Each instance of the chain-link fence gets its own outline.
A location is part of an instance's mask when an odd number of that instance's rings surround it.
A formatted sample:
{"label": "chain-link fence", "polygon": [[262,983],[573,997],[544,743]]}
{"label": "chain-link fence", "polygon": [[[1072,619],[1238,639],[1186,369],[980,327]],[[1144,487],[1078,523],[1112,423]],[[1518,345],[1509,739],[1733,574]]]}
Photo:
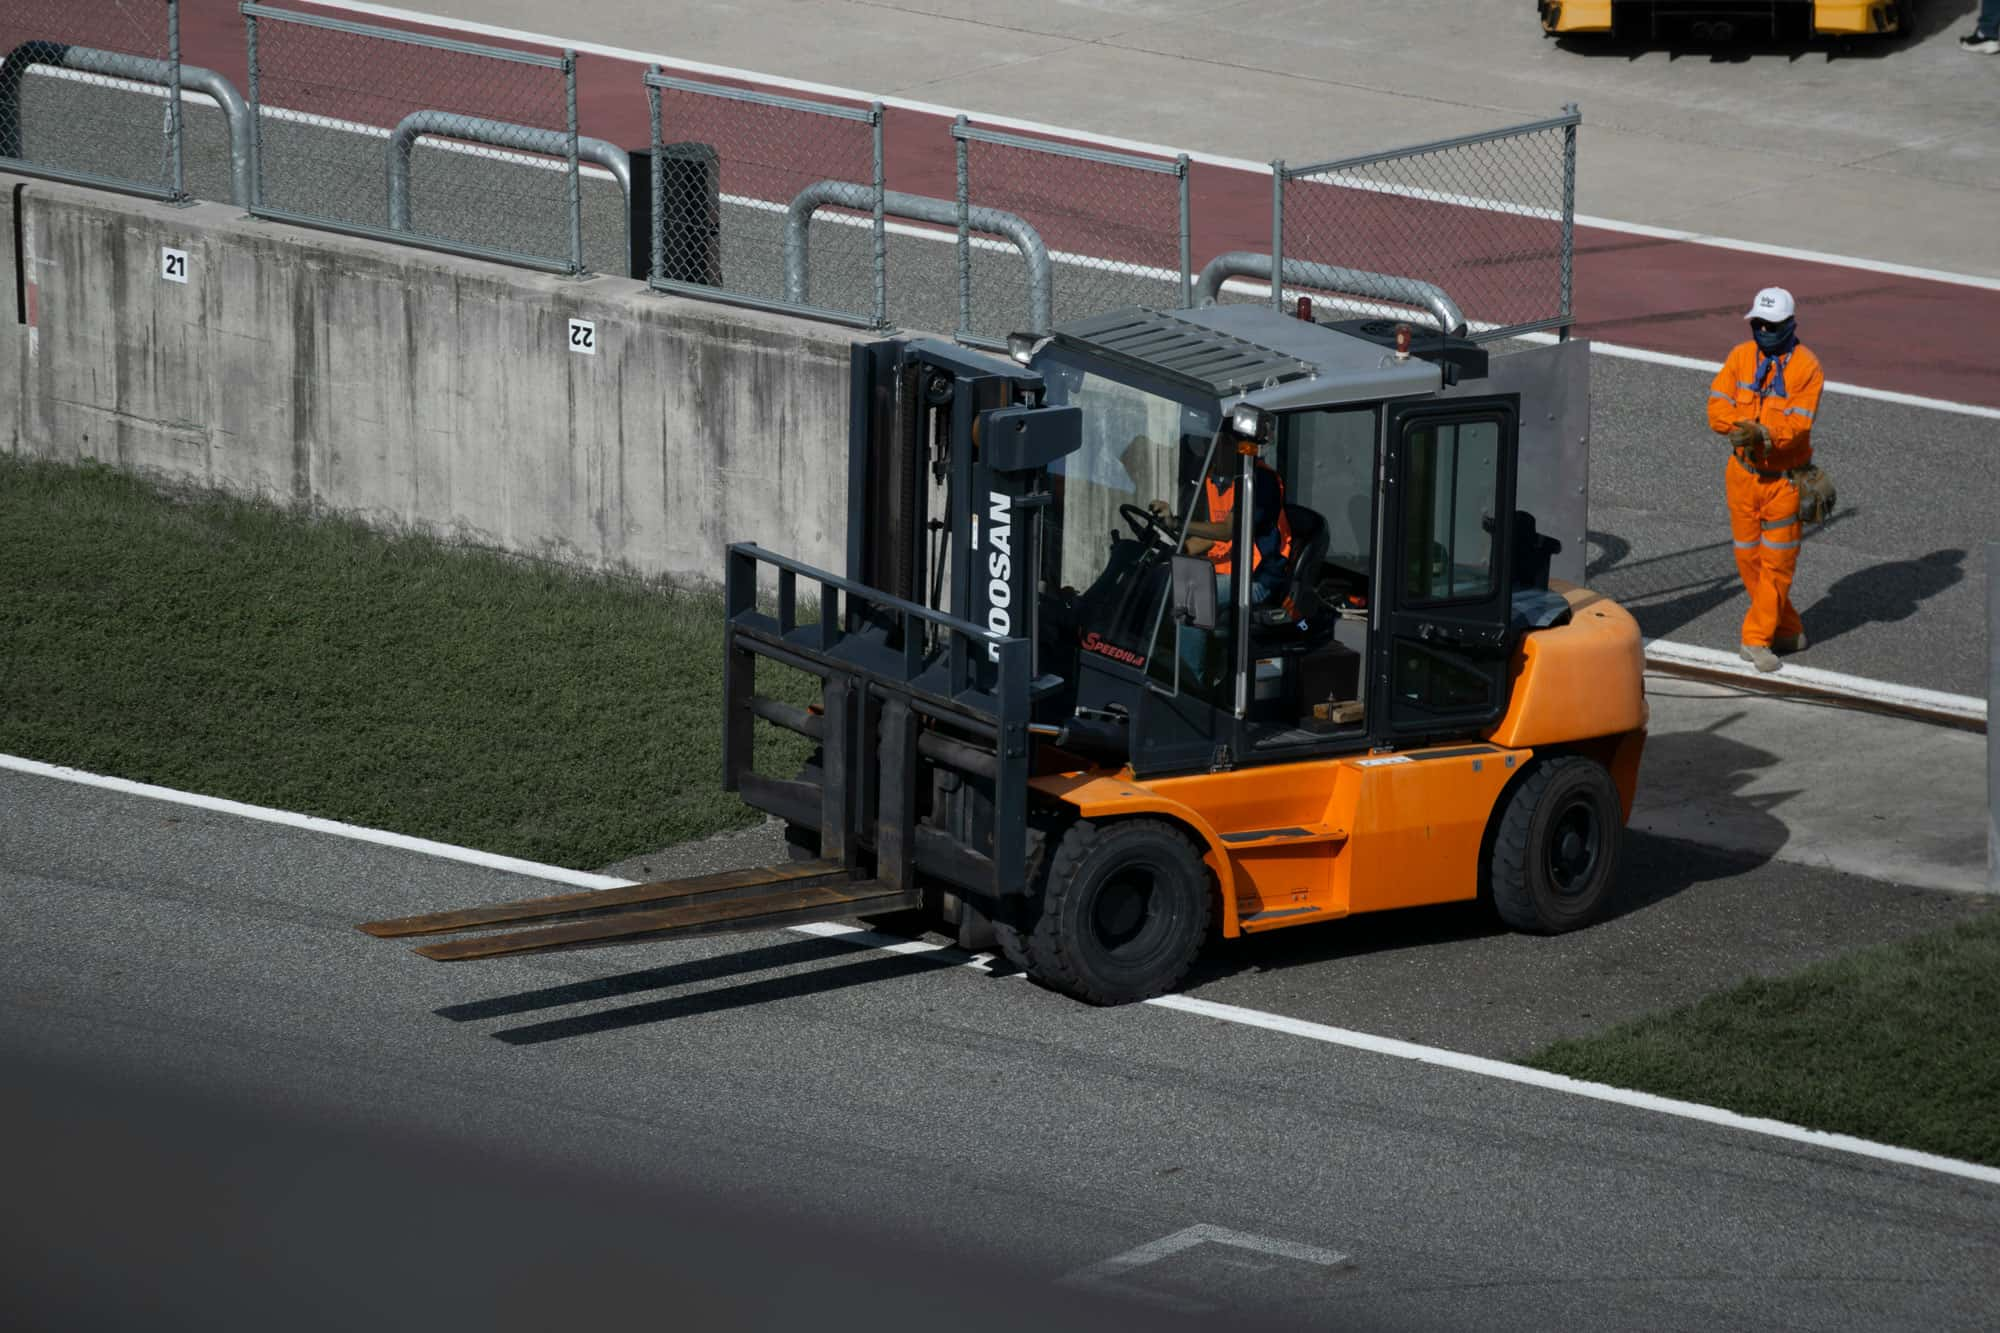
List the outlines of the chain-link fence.
{"label": "chain-link fence", "polygon": [[[1469,320],[1473,337],[1488,341],[1534,330],[1565,328],[1570,323],[1577,109],[1570,105],[1560,117],[1401,149],[1297,167],[1273,164],[1281,187],[1274,202],[1274,248],[1284,259],[1430,283],[1450,294]],[[1353,301],[1357,312],[1400,315],[1411,302]]]}
{"label": "chain-link fence", "polygon": [[[1050,252],[1050,317],[1058,323],[1125,305],[1170,308],[1191,305],[1188,157],[1148,157],[981,127],[961,118],[952,126],[958,154],[960,199],[968,209],[990,209],[1027,221]],[[1035,326],[1032,300],[1027,324],[1022,322],[1018,294],[1035,286],[1030,257],[990,243],[979,245],[966,236],[960,242],[960,336],[983,341]]]}
{"label": "chain-link fence", "polygon": [[[652,122],[648,156],[578,134],[576,60],[573,52],[482,44],[242,0],[249,103],[218,73],[180,64],[178,0],[0,0],[0,166],[167,197],[232,198],[259,215],[560,271],[647,272],[654,287],[877,327],[948,329],[975,345],[1130,304],[1168,310],[1221,300],[1314,298],[1325,313],[1426,314],[1489,341],[1570,323],[1577,113],[1450,140],[1302,166],[1272,165],[1269,252],[1246,238],[1266,204],[1256,177],[1223,171],[1194,215],[1188,157],[1125,152],[970,123],[899,122],[897,174],[923,182],[924,195],[886,189],[883,106],[775,93],[648,69],[643,82]],[[949,142],[957,183],[939,169]]]}
{"label": "chain-link fence", "polygon": [[[244,2],[251,106],[255,125],[253,211],[264,216],[562,271],[581,272],[587,265],[578,146],[574,56],[487,46]],[[625,270],[614,246],[602,261],[612,272]]]}
{"label": "chain-link fence", "polygon": [[652,127],[654,248],[652,282],[657,288],[873,325],[886,320],[886,242],[881,107],[823,102],[665,75],[655,68],[646,73]]}
{"label": "chain-link fence", "polygon": [[182,198],[186,193],[178,0],[5,0],[0,15],[0,167],[164,198]]}

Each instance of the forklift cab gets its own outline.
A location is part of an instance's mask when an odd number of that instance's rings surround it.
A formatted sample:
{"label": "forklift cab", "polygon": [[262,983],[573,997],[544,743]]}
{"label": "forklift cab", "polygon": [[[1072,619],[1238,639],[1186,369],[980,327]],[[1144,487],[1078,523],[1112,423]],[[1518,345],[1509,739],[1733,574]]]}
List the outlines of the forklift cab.
{"label": "forklift cab", "polygon": [[1432,338],[1399,355],[1392,325],[1357,321],[1335,327],[1287,318],[1259,305],[1170,312],[1124,310],[1069,324],[1015,352],[1044,378],[1047,405],[1080,408],[1082,446],[1050,465],[1051,510],[1041,530],[1042,669],[1071,682],[1074,712],[1120,740],[1091,757],[1130,763],[1137,778],[1287,762],[1479,733],[1506,711],[1508,660],[1518,629],[1555,623],[1567,606],[1546,592],[1551,558],[1563,545],[1517,507],[1522,385],[1488,383],[1486,351],[1460,338]]}

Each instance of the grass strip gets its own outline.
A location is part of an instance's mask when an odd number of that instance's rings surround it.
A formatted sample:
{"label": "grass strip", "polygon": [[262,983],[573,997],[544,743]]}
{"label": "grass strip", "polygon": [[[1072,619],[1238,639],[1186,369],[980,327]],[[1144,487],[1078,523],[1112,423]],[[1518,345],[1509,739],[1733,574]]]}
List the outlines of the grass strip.
{"label": "grass strip", "polygon": [[[210,493],[168,493],[98,464],[75,467],[0,455],[0,752],[587,869],[761,818],[720,788],[722,628],[719,596],[530,562]],[[805,755],[803,740],[760,726],[759,768],[789,775]],[[802,679],[763,689],[804,698]]]}
{"label": "grass strip", "polygon": [[1982,1163],[2000,1165],[2000,911],[1957,926],[1818,964],[1790,977],[1754,980],[1677,1009],[1635,1021],[1590,1038],[1562,1040],[1524,1062],[1536,1068]]}

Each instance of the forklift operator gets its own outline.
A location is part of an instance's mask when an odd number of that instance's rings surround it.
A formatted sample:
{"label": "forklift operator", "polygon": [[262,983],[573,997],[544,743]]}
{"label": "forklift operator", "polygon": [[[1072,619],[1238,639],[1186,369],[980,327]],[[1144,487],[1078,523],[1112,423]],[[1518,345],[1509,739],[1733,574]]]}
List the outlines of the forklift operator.
{"label": "forklift operator", "polygon": [[[1216,574],[1218,601],[1230,605],[1234,564],[1231,538],[1238,454],[1218,443],[1210,454],[1208,471],[1186,530],[1185,553],[1210,560]],[[1284,587],[1292,545],[1292,534],[1284,510],[1284,487],[1277,472],[1258,458],[1256,484],[1253,489],[1252,605],[1268,603]],[[1165,500],[1154,500],[1149,508],[1164,519],[1171,520],[1171,508]]]}

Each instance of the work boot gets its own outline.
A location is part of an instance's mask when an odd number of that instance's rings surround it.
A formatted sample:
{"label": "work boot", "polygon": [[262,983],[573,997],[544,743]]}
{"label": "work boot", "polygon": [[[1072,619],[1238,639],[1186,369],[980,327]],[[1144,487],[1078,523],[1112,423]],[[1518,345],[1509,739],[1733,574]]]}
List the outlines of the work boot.
{"label": "work boot", "polygon": [[1775,636],[1771,646],[1772,650],[1779,654],[1789,655],[1804,651],[1807,646],[1807,636],[1802,629],[1799,633],[1789,636]]}
{"label": "work boot", "polygon": [[1769,673],[1779,669],[1780,663],[1770,647],[1763,645],[1739,644],[1739,657],[1756,667],[1757,671]]}

